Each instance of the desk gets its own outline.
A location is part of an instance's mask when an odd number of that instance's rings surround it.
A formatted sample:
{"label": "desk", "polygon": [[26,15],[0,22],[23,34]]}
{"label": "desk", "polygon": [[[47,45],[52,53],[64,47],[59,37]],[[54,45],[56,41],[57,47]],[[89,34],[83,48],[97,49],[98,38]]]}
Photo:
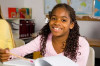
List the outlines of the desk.
{"label": "desk", "polygon": [[100,40],[94,39],[87,39],[87,40],[89,43],[91,47],[100,47]]}

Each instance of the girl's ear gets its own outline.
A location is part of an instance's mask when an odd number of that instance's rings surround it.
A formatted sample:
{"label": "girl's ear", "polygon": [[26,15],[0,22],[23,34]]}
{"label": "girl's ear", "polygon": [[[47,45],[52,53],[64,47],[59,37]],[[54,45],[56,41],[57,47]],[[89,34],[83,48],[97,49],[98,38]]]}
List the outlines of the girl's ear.
{"label": "girl's ear", "polygon": [[70,29],[73,29],[74,26],[74,22],[71,22],[70,25]]}

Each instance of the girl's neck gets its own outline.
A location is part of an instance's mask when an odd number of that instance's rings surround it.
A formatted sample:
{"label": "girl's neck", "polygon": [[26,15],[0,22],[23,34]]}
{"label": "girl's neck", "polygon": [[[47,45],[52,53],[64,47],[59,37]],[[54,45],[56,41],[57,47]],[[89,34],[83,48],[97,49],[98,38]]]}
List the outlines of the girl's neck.
{"label": "girl's neck", "polygon": [[68,37],[68,36],[61,37],[57,36],[56,38],[56,36],[52,36],[52,42],[56,44],[62,44],[63,42],[67,42],[66,41]]}

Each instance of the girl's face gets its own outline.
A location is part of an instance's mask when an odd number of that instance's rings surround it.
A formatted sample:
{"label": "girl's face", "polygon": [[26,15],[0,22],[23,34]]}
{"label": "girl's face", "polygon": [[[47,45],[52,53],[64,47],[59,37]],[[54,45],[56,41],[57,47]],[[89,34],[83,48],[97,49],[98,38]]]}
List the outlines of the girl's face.
{"label": "girl's face", "polygon": [[73,28],[74,27],[74,23],[72,22],[71,22],[68,11],[67,11],[63,8],[57,8],[53,13],[51,18],[50,21],[49,26],[51,31],[54,37],[55,36],[68,36],[69,32],[69,30]]}

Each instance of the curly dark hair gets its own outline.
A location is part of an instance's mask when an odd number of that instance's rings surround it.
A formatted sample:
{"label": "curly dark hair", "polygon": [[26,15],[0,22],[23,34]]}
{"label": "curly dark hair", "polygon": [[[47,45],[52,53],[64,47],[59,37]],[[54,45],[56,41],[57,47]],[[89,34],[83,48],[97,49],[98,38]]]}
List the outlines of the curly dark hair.
{"label": "curly dark hair", "polygon": [[1,10],[1,5],[0,8],[0,19],[2,19]]}
{"label": "curly dark hair", "polygon": [[[58,8],[63,8],[67,10],[65,11],[68,11],[71,21],[72,22],[74,22],[74,26],[72,30],[71,28],[69,34],[67,41],[66,39],[66,42],[67,43],[64,49],[64,55],[75,61],[77,61],[76,57],[78,52],[77,52],[79,48],[79,43],[78,42],[80,34],[79,33],[79,27],[76,20],[76,17],[74,9],[68,5],[64,3],[59,3],[61,4],[57,4],[52,10],[49,14],[49,19],[51,19],[53,12]],[[41,46],[41,50],[40,48],[41,55],[43,55],[44,57],[45,53],[46,43],[48,36],[51,32],[49,26],[49,21],[41,30],[39,34],[42,35],[41,40],[41,44],[40,42]]]}
{"label": "curly dark hair", "polygon": [[3,13],[2,15],[1,5],[0,7],[0,19],[3,19]]}

